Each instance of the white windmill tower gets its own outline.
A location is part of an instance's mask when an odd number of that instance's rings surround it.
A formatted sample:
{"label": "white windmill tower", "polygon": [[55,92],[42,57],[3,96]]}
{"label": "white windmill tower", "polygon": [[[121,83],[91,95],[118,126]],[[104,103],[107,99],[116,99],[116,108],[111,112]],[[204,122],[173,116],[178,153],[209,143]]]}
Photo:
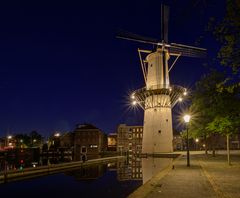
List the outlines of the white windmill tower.
{"label": "white windmill tower", "polygon": [[[146,86],[133,92],[131,96],[134,104],[138,105],[144,109],[144,122],[142,148],[142,153],[151,154],[173,152],[173,146],[172,142],[173,138],[172,127],[172,109],[179,99],[180,101],[183,96],[187,94],[187,90],[181,86],[171,85],[169,81],[169,73],[172,68],[180,56],[197,57],[203,57],[206,53],[206,49],[196,47],[173,43],[168,44],[168,23],[169,7],[162,5],[161,8],[161,43],[154,39],[145,38],[131,33],[122,32],[116,37],[139,42],[154,45],[156,46],[156,50],[152,51],[138,49],[141,65]],[[170,68],[168,64],[170,57],[176,57]]]}

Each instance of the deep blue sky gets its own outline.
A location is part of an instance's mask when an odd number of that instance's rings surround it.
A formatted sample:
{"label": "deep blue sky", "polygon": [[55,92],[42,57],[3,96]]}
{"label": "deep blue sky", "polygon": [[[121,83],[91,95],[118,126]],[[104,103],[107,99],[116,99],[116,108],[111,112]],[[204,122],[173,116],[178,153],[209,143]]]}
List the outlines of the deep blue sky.
{"label": "deep blue sky", "polygon": [[[137,111],[129,110],[127,104],[127,94],[133,90],[144,86],[137,50],[138,47],[150,49],[150,46],[140,44],[115,38],[117,29],[122,29],[142,35],[156,38],[160,38],[160,7],[161,1],[119,1],[79,1],[75,4],[67,1],[63,4],[59,3],[25,4],[3,4],[0,7],[0,137],[9,133],[27,132],[37,130],[47,136],[56,130],[62,131],[74,129],[76,123],[90,122],[108,133],[113,132],[119,123],[141,124],[143,112],[141,110]],[[218,47],[212,36],[204,31],[209,17],[214,16],[222,17],[224,13],[224,1],[214,0],[210,1],[200,0],[169,0],[170,10],[169,41],[192,45],[201,36],[205,36],[200,45],[207,48],[212,58]],[[207,60],[202,60],[190,58],[181,58],[177,63],[170,74],[171,82],[192,88],[194,84],[206,70],[201,64]]]}

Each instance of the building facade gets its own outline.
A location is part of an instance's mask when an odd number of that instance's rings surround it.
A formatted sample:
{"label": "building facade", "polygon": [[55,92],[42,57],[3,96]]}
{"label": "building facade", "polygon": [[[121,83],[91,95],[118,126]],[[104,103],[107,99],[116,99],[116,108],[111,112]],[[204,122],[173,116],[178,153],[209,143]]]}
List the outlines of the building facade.
{"label": "building facade", "polygon": [[110,133],[109,135],[108,133],[107,140],[107,150],[110,151],[117,151],[117,133]]}
{"label": "building facade", "polygon": [[125,124],[121,124],[118,126],[117,133],[117,151],[122,154],[124,153],[128,153],[130,156],[130,158],[132,154],[140,154],[142,149],[142,144],[143,130],[143,126],[129,126]]}
{"label": "building facade", "polygon": [[73,132],[74,134],[74,155],[77,159],[81,157],[83,155],[96,155],[103,151],[105,151],[107,147],[107,139],[105,134],[99,129],[93,125],[89,124],[79,124]]}

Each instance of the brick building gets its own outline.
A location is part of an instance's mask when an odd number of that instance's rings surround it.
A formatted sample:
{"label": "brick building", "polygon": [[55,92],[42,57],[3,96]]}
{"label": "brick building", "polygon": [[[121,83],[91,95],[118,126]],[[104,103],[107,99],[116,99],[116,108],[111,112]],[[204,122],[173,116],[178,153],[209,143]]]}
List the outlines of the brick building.
{"label": "brick building", "polygon": [[89,124],[79,124],[73,132],[74,134],[74,152],[75,156],[77,159],[82,155],[87,155],[85,154],[92,155],[96,155],[103,151],[105,151],[107,147],[107,136],[99,129],[93,125]]}
{"label": "brick building", "polygon": [[143,126],[128,126],[125,124],[121,124],[118,126],[117,133],[117,151],[121,153],[129,153],[130,157],[133,154],[137,154],[141,153],[142,145],[143,130]]}
{"label": "brick building", "polygon": [[107,140],[107,146],[108,146],[107,150],[110,151],[117,151],[117,133],[110,133],[109,135],[108,133]]}

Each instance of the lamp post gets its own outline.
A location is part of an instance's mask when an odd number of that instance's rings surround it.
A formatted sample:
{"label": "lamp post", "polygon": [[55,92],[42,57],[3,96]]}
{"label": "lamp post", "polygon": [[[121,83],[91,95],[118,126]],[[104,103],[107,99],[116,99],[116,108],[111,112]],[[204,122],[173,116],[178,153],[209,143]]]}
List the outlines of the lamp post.
{"label": "lamp post", "polygon": [[188,128],[188,124],[191,118],[191,116],[187,114],[186,115],[185,114],[183,118],[186,124],[187,136],[187,165],[189,168],[190,164],[189,149],[189,143]]}
{"label": "lamp post", "polygon": [[196,138],[195,141],[196,146],[195,149],[198,150],[198,146],[199,140],[200,139]]}

